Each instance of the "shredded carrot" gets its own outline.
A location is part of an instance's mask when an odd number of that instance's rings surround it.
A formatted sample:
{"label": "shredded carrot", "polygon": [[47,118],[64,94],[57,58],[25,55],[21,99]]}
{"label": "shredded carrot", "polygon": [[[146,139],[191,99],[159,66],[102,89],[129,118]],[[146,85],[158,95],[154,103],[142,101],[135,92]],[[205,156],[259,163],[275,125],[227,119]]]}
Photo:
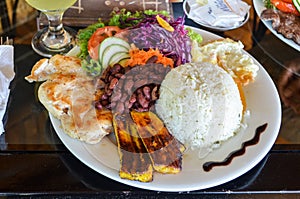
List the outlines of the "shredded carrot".
{"label": "shredded carrot", "polygon": [[174,64],[174,61],[170,58],[166,57],[157,49],[150,49],[147,51],[136,48],[132,48],[129,52],[130,57],[131,58],[126,61],[125,66],[130,66],[132,67],[136,65],[145,65],[148,60],[149,59],[153,56],[157,56],[157,61],[154,63],[159,63],[164,65],[165,67],[168,66],[172,68],[173,68]]}

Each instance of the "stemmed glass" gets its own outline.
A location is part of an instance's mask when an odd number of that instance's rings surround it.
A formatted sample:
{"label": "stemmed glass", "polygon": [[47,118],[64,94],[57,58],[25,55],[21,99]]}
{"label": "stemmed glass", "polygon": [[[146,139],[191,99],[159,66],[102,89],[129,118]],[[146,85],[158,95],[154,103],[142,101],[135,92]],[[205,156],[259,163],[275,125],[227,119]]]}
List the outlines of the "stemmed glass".
{"label": "stemmed glass", "polygon": [[50,57],[55,54],[62,54],[68,52],[74,45],[75,37],[76,33],[73,29],[63,26],[62,20],[64,12],[78,0],[26,0],[27,3],[34,8],[40,11],[46,15],[48,19],[49,26],[37,32],[32,39],[31,43],[34,50],[39,54],[46,57]]}

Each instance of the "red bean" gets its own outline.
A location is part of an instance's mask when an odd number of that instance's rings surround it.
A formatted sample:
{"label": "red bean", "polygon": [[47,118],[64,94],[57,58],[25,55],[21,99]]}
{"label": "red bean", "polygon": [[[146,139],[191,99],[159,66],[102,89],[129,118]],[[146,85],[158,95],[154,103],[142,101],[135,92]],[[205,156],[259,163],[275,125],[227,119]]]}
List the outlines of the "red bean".
{"label": "red bean", "polygon": [[151,90],[149,86],[145,86],[143,89],[143,93],[146,99],[148,100],[152,99],[151,98],[150,92]]}
{"label": "red bean", "polygon": [[109,85],[109,89],[112,89],[112,91],[115,87],[119,80],[117,78],[113,78],[110,83]]}

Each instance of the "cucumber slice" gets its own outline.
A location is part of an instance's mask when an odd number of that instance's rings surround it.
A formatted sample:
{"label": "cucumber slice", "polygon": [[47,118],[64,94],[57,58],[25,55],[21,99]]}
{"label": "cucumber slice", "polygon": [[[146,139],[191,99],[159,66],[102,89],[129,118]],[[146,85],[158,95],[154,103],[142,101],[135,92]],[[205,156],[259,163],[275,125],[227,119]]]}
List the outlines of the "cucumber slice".
{"label": "cucumber slice", "polygon": [[120,61],[124,59],[126,59],[130,57],[128,53],[129,52],[119,52],[121,53],[116,53],[113,55],[111,57],[109,61],[109,65],[112,66]]}
{"label": "cucumber slice", "polygon": [[111,58],[116,54],[123,53],[128,53],[128,49],[125,47],[121,45],[117,44],[113,44],[109,46],[105,49],[104,50],[101,57],[99,57],[101,65],[106,68],[108,66],[109,66]]}
{"label": "cucumber slice", "polygon": [[127,49],[128,52],[130,48],[129,42],[128,44],[125,40],[124,40],[120,38],[114,37],[109,37],[105,39],[101,42],[101,43],[99,47],[99,57],[100,61],[99,59],[100,63],[103,56],[103,54],[106,48],[114,44],[116,44],[122,46]]}
{"label": "cucumber slice", "polygon": [[293,0],[293,3],[296,8],[300,14],[300,0]]}
{"label": "cucumber slice", "polygon": [[125,58],[121,60],[118,62],[121,66],[125,67],[125,65],[128,59],[130,59],[130,55],[128,58]]}

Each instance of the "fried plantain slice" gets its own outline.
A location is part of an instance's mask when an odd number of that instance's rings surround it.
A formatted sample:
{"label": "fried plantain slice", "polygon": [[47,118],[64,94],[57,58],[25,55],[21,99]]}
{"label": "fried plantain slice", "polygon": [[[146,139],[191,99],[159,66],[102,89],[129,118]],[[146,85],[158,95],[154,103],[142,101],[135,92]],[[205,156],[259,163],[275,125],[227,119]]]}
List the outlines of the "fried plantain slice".
{"label": "fried plantain slice", "polygon": [[118,145],[118,150],[120,159],[121,167],[119,173],[120,177],[125,179],[141,181],[142,182],[149,182],[153,180],[153,168],[148,154],[145,148],[141,139],[139,138],[136,127],[129,115],[122,115],[114,114],[113,119],[113,125]]}
{"label": "fried plantain slice", "polygon": [[142,112],[132,111],[131,116],[134,122],[137,126],[138,133],[143,142],[143,143],[149,154],[153,165],[154,170],[161,173],[171,173],[175,174],[181,171],[182,163],[182,154],[185,149],[183,145],[176,138],[170,134],[168,130],[160,119],[155,113],[151,112]]}

